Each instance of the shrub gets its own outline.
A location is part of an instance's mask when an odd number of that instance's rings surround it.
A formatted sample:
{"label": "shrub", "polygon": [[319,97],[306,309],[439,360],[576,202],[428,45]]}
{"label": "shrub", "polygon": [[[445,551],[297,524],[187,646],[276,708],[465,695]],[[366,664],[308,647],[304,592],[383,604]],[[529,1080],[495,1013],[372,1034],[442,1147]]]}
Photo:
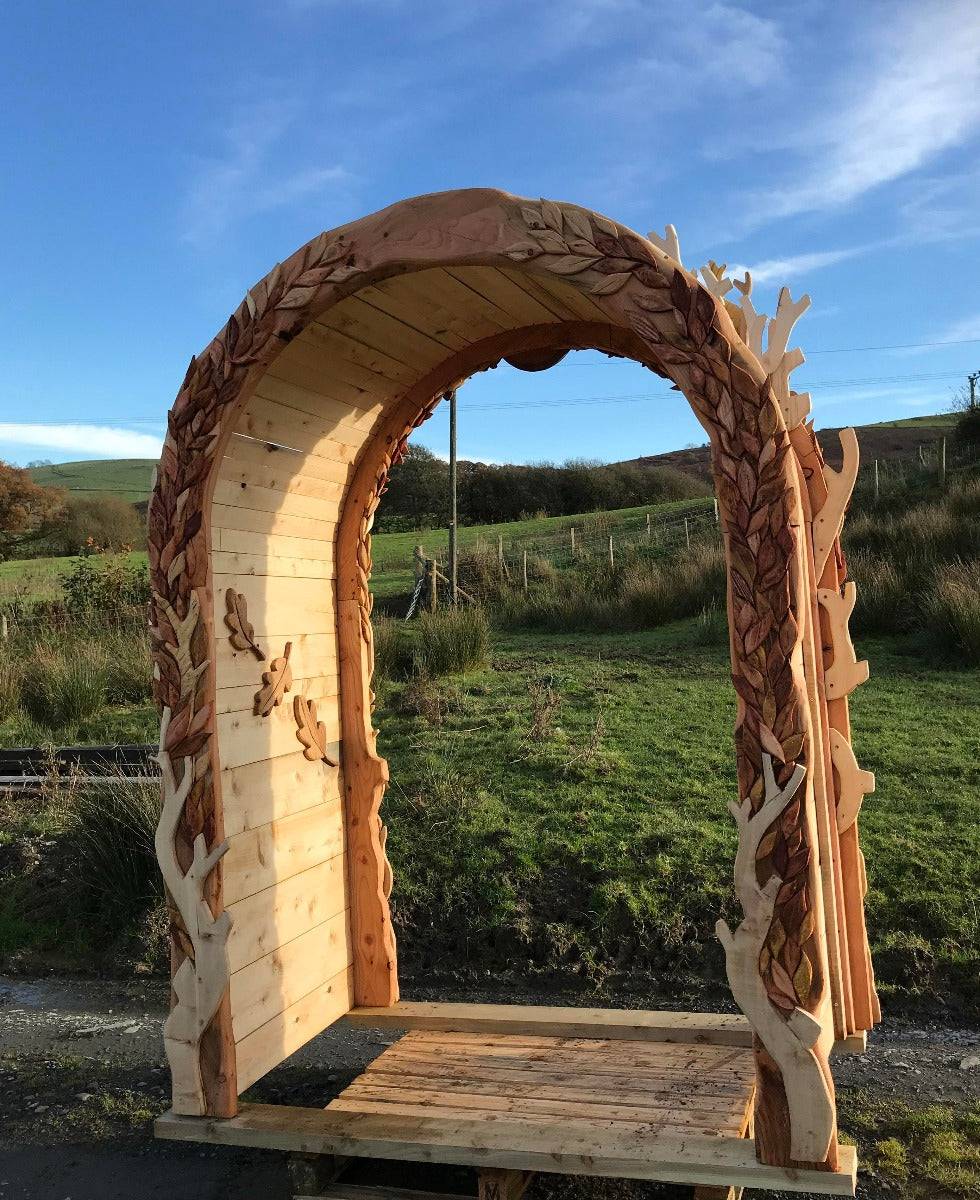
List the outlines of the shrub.
{"label": "shrub", "polygon": [[439,675],[476,670],[486,664],[489,652],[489,623],[483,609],[475,606],[441,609],[433,613],[425,613],[417,620],[413,642],[413,669],[419,675]]}
{"label": "shrub", "polygon": [[393,679],[402,674],[410,658],[405,646],[405,638],[403,630],[404,622],[399,619],[376,615],[372,620],[374,656],[374,680],[378,683]]}
{"label": "shrub", "polygon": [[107,661],[107,701],[112,704],[138,703],[150,699],[152,692],[152,663],[145,619],[108,631],[103,640]]}
{"label": "shrub", "polygon": [[116,551],[140,548],[146,545],[145,524],[133,504],[118,496],[107,494],[100,496],[86,496],[70,495],[62,518],[57,529],[48,540],[51,552],[59,554],[77,554],[87,547]]}
{"label": "shrub", "polygon": [[31,719],[48,730],[66,730],[98,712],[106,704],[107,694],[108,662],[104,653],[97,644],[81,642],[73,645],[37,643],[24,664],[23,681],[21,688],[21,705]]}
{"label": "shrub", "polygon": [[0,658],[0,721],[11,715],[17,710],[20,701],[21,691],[21,675],[13,655],[8,654]]}
{"label": "shrub", "polygon": [[882,633],[899,632],[908,628],[914,623],[918,607],[916,595],[909,590],[909,581],[892,561],[872,554],[854,554],[849,559],[850,572],[857,585],[857,602],[852,620],[852,627],[855,632],[868,633]]}
{"label": "shrub", "polygon": [[963,655],[968,664],[980,665],[980,561],[967,563],[958,563],[938,571],[927,605],[927,613],[939,638],[950,648]]}
{"label": "shrub", "polygon": [[145,607],[149,601],[150,593],[148,572],[145,566],[134,563],[124,555],[95,555],[76,559],[62,581],[66,607],[70,615],[77,618],[87,618],[93,616],[107,617],[113,620],[132,620],[132,609]]}
{"label": "shrub", "polygon": [[155,855],[154,837],[161,806],[160,787],[154,783],[107,782],[105,786],[80,788],[73,792],[65,814],[66,833],[73,848],[69,884],[80,908],[92,911],[136,916],[151,908],[162,896],[162,887]]}

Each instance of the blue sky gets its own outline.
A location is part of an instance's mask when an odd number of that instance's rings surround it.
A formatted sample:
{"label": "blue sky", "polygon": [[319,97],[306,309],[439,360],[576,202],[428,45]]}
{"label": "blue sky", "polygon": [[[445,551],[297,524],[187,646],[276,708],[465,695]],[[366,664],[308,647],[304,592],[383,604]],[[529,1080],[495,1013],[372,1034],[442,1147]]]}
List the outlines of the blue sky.
{"label": "blue sky", "polygon": [[[754,269],[756,306],[771,311],[781,283],[814,300],[793,337],[809,355],[793,384],[811,390],[818,425],[861,423],[942,410],[967,371],[980,367],[980,6],[973,0],[938,3],[651,3],[640,0],[456,0],[449,4],[386,0],[243,0],[236,3],[42,3],[8,6],[0,50],[3,299],[0,323],[0,457],[13,461],[156,455],[165,416],[191,356],[206,344],[251,284],[315,233],[415,193],[485,185],[582,203],[644,231],[675,223],[689,268],[713,258]],[[684,399],[636,366],[575,354],[549,373],[527,376],[503,367],[470,381],[460,395],[460,454],[495,461],[620,459],[704,441]],[[446,414],[439,412],[419,436],[438,453],[446,451]],[[836,351],[927,342],[957,343],[920,349]]]}

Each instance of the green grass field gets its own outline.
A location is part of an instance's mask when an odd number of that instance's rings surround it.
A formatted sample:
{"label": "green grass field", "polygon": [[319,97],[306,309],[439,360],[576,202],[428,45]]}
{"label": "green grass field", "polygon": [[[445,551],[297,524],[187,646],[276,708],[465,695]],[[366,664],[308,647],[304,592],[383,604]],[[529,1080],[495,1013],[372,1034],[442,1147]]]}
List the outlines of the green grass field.
{"label": "green grass field", "polygon": [[[462,549],[482,541],[494,545],[501,536],[507,545],[515,543],[530,545],[555,539],[575,526],[580,538],[587,530],[600,529],[613,533],[638,529],[643,525],[648,511],[657,519],[670,519],[670,515],[698,508],[711,509],[712,501],[707,499],[702,502],[686,500],[669,502],[659,505],[553,518],[534,518],[524,521],[482,526],[462,526],[459,531],[459,542]],[[410,591],[412,586],[412,559],[414,547],[421,543],[427,552],[444,562],[448,552],[448,532],[444,529],[401,533],[380,533],[371,540],[375,569],[374,587],[379,599]],[[74,556],[11,560],[0,563],[0,602],[14,595],[51,599],[59,594],[59,579],[76,560]],[[146,563],[146,552],[134,552],[130,557],[133,562]]]}
{"label": "green grass field", "polygon": [[125,459],[121,460],[87,460],[30,468],[30,473],[36,482],[46,486],[58,487],[83,495],[113,494],[135,503],[148,499],[152,475],[157,461],[150,459]]}

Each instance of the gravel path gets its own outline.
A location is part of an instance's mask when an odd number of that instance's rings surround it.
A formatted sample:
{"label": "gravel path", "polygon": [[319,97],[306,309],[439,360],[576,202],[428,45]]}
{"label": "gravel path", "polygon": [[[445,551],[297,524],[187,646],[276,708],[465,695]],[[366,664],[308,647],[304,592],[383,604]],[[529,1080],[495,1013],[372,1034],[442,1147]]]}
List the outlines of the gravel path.
{"label": "gravel path", "polygon": [[[284,1200],[292,1194],[283,1155],[155,1142],[149,1132],[152,1118],[166,1107],[169,1082],[162,1050],[161,1028],[169,992],[163,981],[105,982],[70,979],[23,980],[0,977],[0,1200],[251,1200]],[[834,1074],[842,1096],[856,1090],[913,1101],[963,1102],[980,1097],[980,1031],[888,1020],[875,1032],[868,1054],[837,1060]],[[338,1026],[319,1036],[253,1089],[252,1096],[270,1102],[323,1105],[391,1041],[390,1035]],[[540,1176],[528,1200],[550,1197],[589,1198],[690,1195],[690,1190]],[[425,1170],[383,1164],[364,1168],[365,1176],[407,1185],[409,1176],[427,1176]],[[496,993],[496,1000],[574,1002],[574,998]],[[873,1178],[863,1177],[860,1195],[870,1198],[890,1195]],[[442,1186],[465,1189],[465,1181],[443,1172]],[[454,1000],[490,999],[489,995],[457,991]],[[657,1007],[655,999],[631,998],[631,1002]]]}

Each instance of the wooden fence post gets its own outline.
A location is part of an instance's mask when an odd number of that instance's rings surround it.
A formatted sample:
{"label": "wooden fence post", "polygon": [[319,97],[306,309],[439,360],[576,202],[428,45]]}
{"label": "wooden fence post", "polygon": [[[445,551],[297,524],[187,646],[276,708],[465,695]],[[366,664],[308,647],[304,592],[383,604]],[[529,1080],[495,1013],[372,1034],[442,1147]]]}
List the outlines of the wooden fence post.
{"label": "wooden fence post", "polygon": [[614,560],[613,537],[610,533],[608,541],[609,563],[611,568],[614,568]]}
{"label": "wooden fence post", "polygon": [[878,459],[874,459],[874,494],[875,502],[877,503],[880,497],[879,463]]}
{"label": "wooden fence post", "polygon": [[689,549],[691,544],[689,525],[689,520],[686,516],[684,519],[684,527],[686,543],[687,548]]}
{"label": "wooden fence post", "polygon": [[719,510],[717,497],[713,497],[713,502],[715,524],[720,524]]}
{"label": "wooden fence post", "polygon": [[505,577],[505,573],[503,549],[503,542],[502,535],[498,535],[498,544],[497,548],[498,552],[498,566],[500,575],[502,579]]}
{"label": "wooden fence post", "polygon": [[437,609],[438,603],[438,585],[437,581],[438,573],[437,559],[433,558],[430,563],[429,602],[429,611],[434,613]]}
{"label": "wooden fence post", "polygon": [[523,591],[527,593],[528,587],[527,552],[526,547],[523,551]]}
{"label": "wooden fence post", "polygon": [[575,528],[571,526],[570,530],[571,546],[571,552],[574,559],[576,549],[575,536]]}
{"label": "wooden fence post", "polygon": [[651,515],[649,511],[646,514],[646,536],[647,544],[650,544],[652,531],[651,528]]}
{"label": "wooden fence post", "polygon": [[946,439],[944,436],[941,440],[939,456],[939,465],[938,480],[940,490],[945,490],[946,484]]}

